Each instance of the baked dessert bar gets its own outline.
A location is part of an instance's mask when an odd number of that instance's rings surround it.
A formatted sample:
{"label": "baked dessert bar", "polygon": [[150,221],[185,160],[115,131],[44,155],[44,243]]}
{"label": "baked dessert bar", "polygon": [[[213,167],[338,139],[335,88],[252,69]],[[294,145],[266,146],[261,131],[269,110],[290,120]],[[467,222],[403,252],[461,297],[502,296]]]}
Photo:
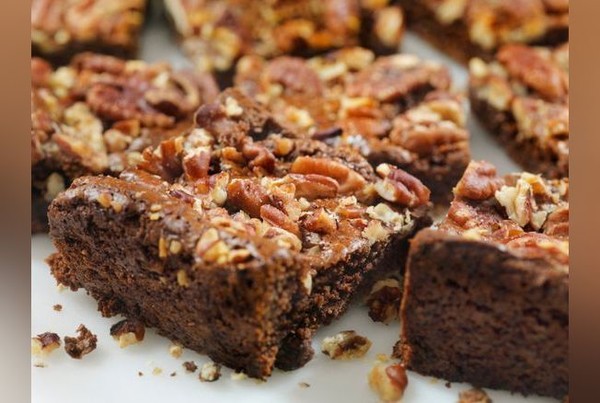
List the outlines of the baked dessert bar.
{"label": "baked dessert bar", "polygon": [[67,64],[74,55],[86,51],[108,54],[125,58],[133,58],[137,54],[139,38],[143,23],[146,5],[146,0],[33,0],[31,4],[31,37],[32,55],[42,57],[56,65]]}
{"label": "baked dessert bar", "polygon": [[441,65],[406,54],[377,57],[367,49],[354,47],[341,50],[307,60],[284,56],[269,61],[257,56],[245,56],[238,64],[235,80],[236,86],[268,107],[278,119],[296,130],[335,146],[346,144],[355,148],[375,166],[381,163],[391,163],[419,178],[432,192],[432,200],[437,203],[450,203],[452,186],[459,180],[470,159],[468,132],[465,128],[465,113],[461,98],[450,90],[451,82],[448,70]]}
{"label": "baked dessert bar", "polygon": [[224,83],[229,83],[236,62],[242,55],[255,54],[268,58],[285,54],[307,56],[346,46],[364,45],[382,53],[392,53],[398,50],[404,30],[404,19],[401,9],[388,0],[376,1],[344,0],[282,0],[278,1],[262,0],[251,1],[231,0],[164,0],[167,13],[181,41],[183,50],[199,68],[205,71],[215,71]]}
{"label": "baked dessert bar", "polygon": [[569,45],[565,44],[553,50],[543,48],[520,45],[507,45],[500,49],[494,61],[486,63],[480,59],[473,59],[470,64],[470,93],[471,107],[475,115],[497,138],[505,147],[511,156],[528,171],[540,173],[552,178],[558,178],[569,175]]}
{"label": "baked dessert bar", "polygon": [[455,198],[446,218],[435,228],[421,231],[411,243],[402,307],[402,335],[395,352],[413,371],[451,381],[468,382],[478,387],[505,389],[524,394],[548,395],[561,399],[568,393],[569,277],[569,222],[568,179],[548,180],[530,173],[513,174],[503,178],[497,177],[493,166],[484,162],[472,162],[455,190]]}
{"label": "baked dessert bar", "polygon": [[48,203],[76,177],[94,174],[117,174],[128,166],[135,165],[141,158],[142,151],[148,146],[157,144],[162,139],[178,134],[192,125],[194,112],[205,101],[213,100],[218,93],[217,85],[211,76],[187,71],[174,71],[166,64],[149,64],[139,61],[126,61],[109,56],[86,53],[74,57],[70,65],[53,70],[47,62],[38,58],[31,58],[32,85],[31,96],[32,232],[46,231],[47,227],[46,214]]}
{"label": "baked dessert bar", "polygon": [[397,1],[405,11],[408,26],[441,50],[466,64],[473,57],[480,57],[486,60],[490,60],[501,45],[512,43],[552,46],[568,41],[569,0],[402,0]]}
{"label": "baked dessert bar", "polygon": [[[429,191],[418,180],[399,169],[385,164],[376,173],[365,160],[349,148],[331,148],[324,143],[293,135],[260,106],[236,90],[226,90],[216,102],[202,106],[196,116],[196,127],[186,134],[163,141],[157,148],[145,151],[138,168],[124,171],[119,178],[100,176],[80,178],[53,201],[49,211],[50,233],[58,251],[49,261],[54,277],[74,289],[84,287],[98,302],[103,315],[120,313],[157,328],[159,332],[184,346],[209,355],[216,362],[247,373],[251,377],[264,378],[270,375],[274,365],[287,370],[301,366],[313,356],[310,339],[316,329],[341,315],[367,275],[403,270],[408,238],[422,226],[429,224],[427,216]],[[394,200],[386,201],[380,194],[394,193]]]}

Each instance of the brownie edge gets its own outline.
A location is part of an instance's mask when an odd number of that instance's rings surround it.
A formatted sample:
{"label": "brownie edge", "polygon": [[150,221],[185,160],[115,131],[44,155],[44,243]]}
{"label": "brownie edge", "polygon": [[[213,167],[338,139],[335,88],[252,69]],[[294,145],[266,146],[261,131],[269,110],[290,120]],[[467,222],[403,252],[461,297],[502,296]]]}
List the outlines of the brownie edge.
{"label": "brownie edge", "polygon": [[568,392],[568,273],[552,267],[546,260],[522,259],[492,244],[445,233],[440,231],[428,229],[419,233],[411,243],[402,308],[402,336],[395,348],[395,355],[402,359],[410,369],[425,375],[442,378],[452,382],[468,382],[478,387],[504,389],[528,395],[534,394],[563,398]]}

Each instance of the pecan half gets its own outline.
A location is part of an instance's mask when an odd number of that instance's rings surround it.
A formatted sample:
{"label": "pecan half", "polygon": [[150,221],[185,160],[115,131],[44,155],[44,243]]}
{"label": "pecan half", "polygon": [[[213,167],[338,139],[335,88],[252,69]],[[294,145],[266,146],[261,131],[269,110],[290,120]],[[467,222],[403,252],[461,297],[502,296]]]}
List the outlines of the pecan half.
{"label": "pecan half", "polygon": [[410,207],[416,207],[429,203],[430,191],[421,181],[404,171],[389,164],[380,164],[375,171],[384,179],[375,183],[375,189],[380,196],[386,200]]}
{"label": "pecan half", "polygon": [[275,207],[271,205],[266,204],[260,207],[260,217],[266,221],[270,224],[285,230],[297,236],[301,235],[300,234],[300,230],[298,224],[293,221],[283,212]]}
{"label": "pecan half", "polygon": [[461,197],[474,200],[485,200],[491,198],[500,187],[500,180],[496,176],[496,168],[491,164],[484,161],[473,161],[467,167],[461,179],[454,189],[454,193],[457,197]]}
{"label": "pecan half", "polygon": [[253,218],[257,218],[261,217],[261,207],[270,202],[270,197],[264,188],[258,184],[250,180],[235,179],[227,186],[227,198],[228,204],[245,212]]}
{"label": "pecan half", "polygon": [[366,185],[366,181],[360,174],[341,163],[325,158],[302,156],[297,158],[292,164],[290,171],[293,173],[304,174],[316,174],[332,178],[339,184],[339,193],[347,193],[357,191],[361,189]]}
{"label": "pecan half", "polygon": [[272,152],[268,149],[265,146],[253,143],[246,143],[242,148],[242,152],[243,156],[249,160],[249,164],[250,168],[259,167],[263,168],[268,172],[273,172],[275,165],[276,159]]}
{"label": "pecan half", "polygon": [[338,192],[339,186],[338,182],[334,179],[327,176],[316,174],[289,174],[288,177],[295,186],[296,190],[295,195],[298,197],[304,197],[310,200],[321,198],[330,198],[335,197]]}
{"label": "pecan half", "polygon": [[536,90],[545,98],[549,100],[563,99],[567,94],[568,89],[565,84],[565,73],[548,59],[541,56],[540,52],[533,48],[522,45],[514,44],[503,46],[498,53],[497,58],[506,68],[511,75],[521,80],[528,86]]}
{"label": "pecan half", "polygon": [[408,379],[405,368],[400,364],[387,365],[386,363],[380,362],[373,367],[368,376],[369,385],[378,395],[382,402],[397,402],[401,400],[408,383]]}

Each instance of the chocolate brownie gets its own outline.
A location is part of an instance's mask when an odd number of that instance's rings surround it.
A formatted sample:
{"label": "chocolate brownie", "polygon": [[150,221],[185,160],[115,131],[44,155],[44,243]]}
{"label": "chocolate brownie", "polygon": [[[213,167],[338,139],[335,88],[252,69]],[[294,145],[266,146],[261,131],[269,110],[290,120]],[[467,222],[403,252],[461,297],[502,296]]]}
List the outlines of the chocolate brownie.
{"label": "chocolate brownie", "polygon": [[[104,315],[120,313],[143,322],[184,346],[208,354],[214,361],[259,378],[269,377],[274,364],[283,369],[295,369],[312,358],[311,336],[318,327],[328,323],[343,313],[365,277],[375,272],[402,271],[407,247],[407,238],[427,222],[429,190],[413,177],[401,170],[386,164],[376,173],[366,160],[349,148],[332,148],[321,142],[304,138],[284,128],[259,105],[236,90],[227,90],[213,103],[202,106],[196,114],[196,127],[183,135],[163,141],[158,147],[146,150],[137,168],[124,171],[119,178],[97,176],[80,178],[53,201],[49,213],[51,235],[58,251],[49,261],[56,280],[75,289],[83,287],[97,300]],[[382,196],[395,195],[387,202]]]}
{"label": "chocolate brownie", "polygon": [[225,84],[229,84],[236,61],[243,55],[255,54],[268,58],[283,55],[307,56],[346,46],[364,45],[382,53],[393,53],[398,50],[404,31],[404,19],[401,9],[387,0],[371,2],[356,0],[285,0],[281,1],[261,0],[250,1],[226,0],[191,1],[187,0],[165,0],[168,17],[172,22],[185,52],[202,71],[217,71]]}
{"label": "chocolate brownie", "polygon": [[192,125],[194,112],[203,102],[213,100],[218,93],[217,85],[211,76],[187,71],[174,71],[166,64],[149,64],[139,61],[126,61],[109,56],[86,53],[75,56],[70,65],[53,70],[48,63],[38,58],[32,58],[31,120],[32,198],[32,232],[47,231],[46,214],[48,203],[76,177],[94,174],[117,174],[128,166],[136,164],[141,158],[141,153],[147,146],[156,145],[160,140],[178,134]]}
{"label": "chocolate brownie", "polygon": [[394,352],[414,371],[454,382],[468,382],[477,387],[505,389],[520,393],[564,397],[568,391],[569,279],[569,224],[568,179],[547,180],[538,175],[523,173],[500,178],[496,176],[495,167],[483,162],[472,162],[456,187],[454,200],[446,218],[435,228],[423,230],[411,242],[402,307],[402,334]]}
{"label": "chocolate brownie", "polygon": [[296,130],[336,146],[343,144],[353,146],[375,166],[385,162],[395,165],[418,177],[432,192],[432,200],[437,203],[450,203],[452,187],[460,178],[470,159],[468,132],[465,128],[465,113],[461,98],[450,90],[451,82],[448,70],[441,65],[406,54],[377,57],[369,49],[347,48],[322,56],[307,60],[284,56],[268,61],[257,56],[247,56],[239,62],[235,79],[236,86],[268,107],[278,119]]}
{"label": "chocolate brownie", "polygon": [[515,43],[549,46],[556,46],[568,40],[569,22],[569,0],[402,0],[397,1],[405,11],[408,26],[435,46],[462,62],[467,63],[471,57],[480,57],[486,60],[491,59],[498,48],[504,44]]}
{"label": "chocolate brownie", "polygon": [[506,148],[511,156],[528,171],[541,173],[554,179],[569,175],[569,45],[565,44],[553,50],[537,47],[529,47],[522,45],[506,45],[500,49],[494,61],[486,63],[480,59],[473,59],[470,64],[470,92],[471,106],[475,115],[497,138]]}
{"label": "chocolate brownie", "polygon": [[31,37],[32,55],[44,58],[54,64],[67,64],[73,56],[80,52],[89,51],[127,58],[133,58],[137,54],[139,38],[143,23],[146,5],[146,0],[33,0],[31,6]]}

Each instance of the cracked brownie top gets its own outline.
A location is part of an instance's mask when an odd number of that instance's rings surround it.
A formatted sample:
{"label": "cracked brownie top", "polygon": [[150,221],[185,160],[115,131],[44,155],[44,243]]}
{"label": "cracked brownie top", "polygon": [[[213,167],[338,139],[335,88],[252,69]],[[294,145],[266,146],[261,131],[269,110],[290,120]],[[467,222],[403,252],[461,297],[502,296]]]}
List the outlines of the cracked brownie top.
{"label": "cracked brownie top", "polygon": [[455,197],[447,216],[439,225],[439,229],[471,239],[494,242],[502,245],[512,252],[525,258],[544,259],[554,262],[568,271],[569,253],[569,206],[568,197],[569,183],[568,179],[556,180],[547,180],[538,175],[527,173],[513,174],[500,178],[491,164],[484,162],[472,162],[454,191]]}

